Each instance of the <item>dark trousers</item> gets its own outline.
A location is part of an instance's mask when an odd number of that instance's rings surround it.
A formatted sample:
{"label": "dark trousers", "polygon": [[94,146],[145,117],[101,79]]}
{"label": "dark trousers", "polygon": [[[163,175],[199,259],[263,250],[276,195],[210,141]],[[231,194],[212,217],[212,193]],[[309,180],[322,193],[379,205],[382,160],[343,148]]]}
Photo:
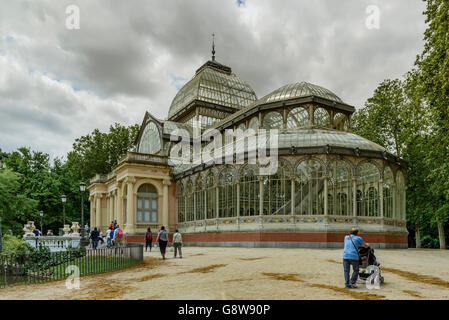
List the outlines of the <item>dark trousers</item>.
{"label": "dark trousers", "polygon": [[166,252],[167,241],[159,240],[159,245],[161,254],[165,254]]}
{"label": "dark trousers", "polygon": [[92,243],[93,250],[94,249],[96,249],[98,245],[99,240],[98,239],[94,240],[93,238]]}
{"label": "dark trousers", "polygon": [[[359,260],[357,260],[343,259],[343,263],[345,282],[345,286],[348,287],[350,283],[351,284],[356,284],[357,278],[358,280],[359,270]],[[351,264],[353,268],[353,273],[351,279],[350,276],[350,268]]]}
{"label": "dark trousers", "polygon": [[145,249],[146,251],[149,246],[150,250],[151,251],[152,244],[152,240],[150,240],[146,239],[146,245]]}

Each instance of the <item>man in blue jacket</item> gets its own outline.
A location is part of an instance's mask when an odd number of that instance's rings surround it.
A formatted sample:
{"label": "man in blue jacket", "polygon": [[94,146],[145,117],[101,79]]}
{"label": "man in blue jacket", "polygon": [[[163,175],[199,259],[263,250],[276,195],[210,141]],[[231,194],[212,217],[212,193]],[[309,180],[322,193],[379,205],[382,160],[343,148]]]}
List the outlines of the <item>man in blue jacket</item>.
{"label": "man in blue jacket", "polygon": [[93,249],[97,249],[99,239],[100,235],[100,234],[96,227],[95,227],[93,231],[92,231],[90,235],[90,239],[92,240],[92,245]]}
{"label": "man in blue jacket", "polygon": [[[362,238],[358,236],[359,229],[355,228],[352,228],[350,234],[345,237],[344,241],[343,262],[345,282],[345,288],[357,288],[356,282],[359,274],[359,259],[358,248],[362,246],[368,249],[369,244],[364,242]],[[353,273],[350,279],[350,268],[351,264],[353,267]]]}

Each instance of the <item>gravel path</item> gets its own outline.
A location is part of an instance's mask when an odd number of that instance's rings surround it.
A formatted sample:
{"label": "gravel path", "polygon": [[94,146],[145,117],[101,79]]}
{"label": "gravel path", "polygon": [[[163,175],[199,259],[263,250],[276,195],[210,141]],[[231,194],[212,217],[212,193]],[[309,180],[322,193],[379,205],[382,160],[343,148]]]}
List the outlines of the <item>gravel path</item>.
{"label": "gravel path", "polygon": [[437,250],[376,250],[376,256],[381,262],[385,282],[379,290],[369,290],[361,284],[358,289],[344,289],[343,270],[341,260],[342,250],[310,249],[200,248],[186,246],[183,259],[173,259],[168,251],[169,259],[162,261],[157,250],[145,254],[145,264],[128,269],[99,275],[82,277],[80,281],[80,289],[68,290],[64,281],[31,285],[21,285],[0,289],[0,299],[166,299],[275,299],[431,299],[449,299],[449,252]]}

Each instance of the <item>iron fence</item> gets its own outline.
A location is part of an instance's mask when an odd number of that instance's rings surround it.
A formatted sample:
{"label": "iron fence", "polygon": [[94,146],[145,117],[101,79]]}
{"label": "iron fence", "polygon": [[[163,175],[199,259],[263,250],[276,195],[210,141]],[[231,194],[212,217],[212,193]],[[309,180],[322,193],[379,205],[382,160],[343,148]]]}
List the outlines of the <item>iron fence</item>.
{"label": "iron fence", "polygon": [[37,283],[65,279],[73,273],[73,267],[67,268],[70,266],[76,266],[79,271],[79,276],[91,275],[125,268],[139,264],[143,262],[143,246],[124,246],[118,247],[99,249],[73,249],[65,251],[55,252],[44,251],[26,254],[6,255],[0,255],[0,288],[16,284],[20,284]]}

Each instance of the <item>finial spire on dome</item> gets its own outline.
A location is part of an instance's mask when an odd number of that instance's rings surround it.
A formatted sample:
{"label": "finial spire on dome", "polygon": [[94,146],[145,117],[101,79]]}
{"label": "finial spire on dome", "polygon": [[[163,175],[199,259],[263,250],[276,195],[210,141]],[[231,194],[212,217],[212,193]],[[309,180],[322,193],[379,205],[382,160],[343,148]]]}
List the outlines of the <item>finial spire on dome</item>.
{"label": "finial spire on dome", "polygon": [[214,38],[215,34],[213,32],[212,37],[213,37],[212,50],[212,61],[215,61],[215,49]]}

